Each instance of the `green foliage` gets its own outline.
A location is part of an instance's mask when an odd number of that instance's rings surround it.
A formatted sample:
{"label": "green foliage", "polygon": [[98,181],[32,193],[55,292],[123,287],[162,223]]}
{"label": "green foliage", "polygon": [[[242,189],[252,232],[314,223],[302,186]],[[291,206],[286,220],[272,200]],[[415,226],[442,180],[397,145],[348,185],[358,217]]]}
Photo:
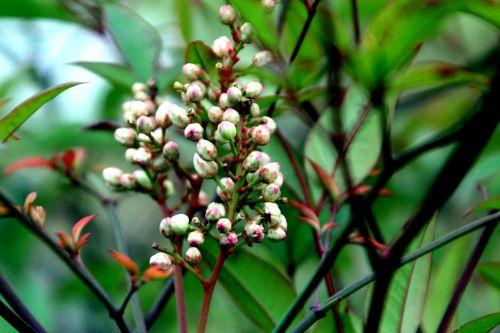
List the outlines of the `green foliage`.
{"label": "green foliage", "polygon": [[133,73],[131,73],[130,69],[122,65],[118,64],[107,63],[91,62],[77,62],[73,64],[82,67],[100,76],[110,82],[118,86],[128,90],[136,80]]}
{"label": "green foliage", "polygon": [[485,333],[490,332],[500,324],[500,313],[498,312],[481,317],[462,326],[454,332],[459,333]]}

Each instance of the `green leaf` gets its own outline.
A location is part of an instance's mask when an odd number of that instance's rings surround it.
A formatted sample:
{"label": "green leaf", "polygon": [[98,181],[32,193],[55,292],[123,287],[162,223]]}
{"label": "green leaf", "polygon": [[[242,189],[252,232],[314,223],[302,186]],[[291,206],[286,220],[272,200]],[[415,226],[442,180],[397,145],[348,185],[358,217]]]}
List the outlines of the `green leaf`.
{"label": "green leaf", "polygon": [[484,0],[478,0],[476,1],[471,1],[465,5],[462,10],[469,13],[473,14],[486,20],[493,24],[498,29],[500,29],[500,7],[498,1]]}
{"label": "green leaf", "polygon": [[216,73],[217,75],[217,70],[215,66],[218,60],[211,48],[207,46],[203,41],[197,40],[189,43],[186,49],[185,58],[186,63],[192,63],[200,65],[205,70],[210,73],[211,78],[215,78]]}
{"label": "green leaf", "polygon": [[486,333],[490,332],[495,328],[500,325],[500,312],[496,312],[476,319],[462,326],[453,332],[456,333]]}
{"label": "green leaf", "polygon": [[124,88],[130,89],[135,80],[134,74],[127,67],[120,64],[109,63],[95,62],[77,62],[73,64],[84,68],[96,74],[105,79],[111,83]]}
{"label": "green leaf", "polygon": [[183,1],[175,1],[174,4],[178,20],[179,27],[183,36],[185,41],[189,41],[192,40],[192,27],[191,23],[193,22],[192,14],[192,8],[194,4],[190,3],[191,1],[188,0],[189,3],[187,4]]}
{"label": "green leaf", "polygon": [[7,17],[41,18],[39,17],[75,22],[75,16],[70,14],[65,8],[60,1],[56,0],[20,0],[16,1],[0,1],[0,16]]}
{"label": "green leaf", "polygon": [[500,262],[486,262],[478,265],[476,272],[477,270],[477,272],[480,276],[494,287],[499,290],[500,290]]}
{"label": "green leaf", "polygon": [[[267,331],[271,331],[277,321],[295,297],[295,293],[289,280],[275,267],[268,262],[246,251],[241,251],[230,256],[224,265],[220,275],[220,283],[231,296],[234,302],[245,315],[257,325]],[[217,243],[213,240],[209,240],[205,243],[207,249],[205,257],[211,266],[215,265],[216,256],[218,249]]]}
{"label": "green leaf", "polygon": [[21,103],[13,109],[4,117],[0,121],[0,142],[5,142],[9,137],[12,134],[30,117],[41,107],[48,102],[64,91],[82,83],[80,82],[72,82],[59,85],[35,95]]}
{"label": "green leaf", "polygon": [[[416,332],[420,323],[421,319],[431,271],[431,266],[432,256],[428,255],[417,260],[398,269],[391,283],[381,323],[382,327],[380,332]],[[415,239],[409,249],[416,249],[433,240],[436,219],[435,215],[420,237]]]}
{"label": "green leaf", "polygon": [[157,30],[140,16],[130,9],[124,6],[115,4],[107,4],[105,8],[106,25],[123,57],[136,74],[137,79],[145,82],[151,78],[156,74],[158,67],[158,63],[161,50],[161,39]]}
{"label": "green leaf", "polygon": [[485,200],[479,203],[468,212],[466,213],[468,214],[472,212],[480,211],[499,210],[500,210],[500,196],[496,196]]}

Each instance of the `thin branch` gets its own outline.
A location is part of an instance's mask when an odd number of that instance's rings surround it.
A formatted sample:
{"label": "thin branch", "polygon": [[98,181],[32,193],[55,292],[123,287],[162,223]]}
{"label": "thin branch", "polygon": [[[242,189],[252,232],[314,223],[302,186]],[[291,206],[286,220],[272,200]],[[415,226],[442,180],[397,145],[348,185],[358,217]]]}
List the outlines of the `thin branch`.
{"label": "thin branch", "polygon": [[[495,227],[500,220],[500,212],[498,212],[472,222],[445,235],[438,239],[425,245],[404,257],[395,265],[394,270],[403,266],[452,242],[459,238],[484,227],[486,228],[485,232],[489,229],[491,234],[491,229]],[[380,277],[377,272],[373,272],[352,283],[339,291],[334,295],[318,305],[317,309],[310,312],[291,332],[303,332],[313,324],[324,316],[329,309],[362,288]]]}
{"label": "thin branch", "polygon": [[12,288],[6,279],[0,274],[0,293],[10,306],[22,320],[23,320],[30,326],[38,332],[46,332],[45,330],[21,300]]}
{"label": "thin branch", "polygon": [[25,322],[15,313],[4,303],[0,300],[0,316],[4,318],[9,324],[19,332],[32,332],[37,333],[37,331],[32,327]]}
{"label": "thin branch", "polygon": [[145,318],[145,324],[148,331],[156,321],[160,315],[166,305],[174,293],[174,283],[172,278],[165,286],[161,292],[159,298],[155,302],[147,314]]}

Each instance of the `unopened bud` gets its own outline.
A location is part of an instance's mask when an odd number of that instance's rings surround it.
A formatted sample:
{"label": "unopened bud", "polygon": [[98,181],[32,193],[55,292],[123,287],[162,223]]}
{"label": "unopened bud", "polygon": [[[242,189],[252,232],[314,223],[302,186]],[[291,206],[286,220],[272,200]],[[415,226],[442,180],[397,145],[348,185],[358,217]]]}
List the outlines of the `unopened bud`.
{"label": "unopened bud", "polygon": [[171,180],[167,179],[165,179],[162,184],[163,185],[165,197],[167,198],[171,197],[174,193],[175,192],[175,188],[173,183]]}
{"label": "unopened bud", "polygon": [[196,151],[200,156],[200,157],[206,161],[213,161],[213,160],[217,155],[217,149],[215,145],[211,142],[207,140],[203,139],[201,139],[196,142]]}
{"label": "unopened bud", "polygon": [[273,118],[267,116],[263,116],[265,117],[262,117],[262,121],[269,129],[272,135],[276,129],[277,127],[277,125]]}
{"label": "unopened bud", "polygon": [[257,117],[260,116],[261,110],[258,104],[257,103],[253,103],[250,108],[250,112],[253,117]]}
{"label": "unopened bud", "polygon": [[169,127],[172,123],[169,117],[169,114],[167,105],[164,101],[159,107],[155,114],[155,118],[157,125],[164,128]]}
{"label": "unopened bud", "polygon": [[115,130],[114,134],[114,138],[121,144],[125,146],[129,146],[133,145],[137,137],[137,135],[136,131],[130,128],[124,128],[119,128]]}
{"label": "unopened bud", "polygon": [[205,216],[208,221],[213,222],[218,220],[226,215],[226,211],[224,205],[220,203],[211,202],[208,206],[205,213]]}
{"label": "unopened bud", "polygon": [[176,161],[179,157],[180,154],[178,145],[177,143],[173,141],[169,141],[164,145],[163,150],[163,154],[167,160],[172,161]]}
{"label": "unopened bud", "polygon": [[229,88],[228,89],[226,93],[228,97],[228,100],[231,105],[235,105],[241,101],[242,97],[242,93],[240,89],[237,87],[233,86]]}
{"label": "unopened bud", "polygon": [[217,230],[222,233],[226,234],[230,232],[232,228],[232,224],[230,220],[226,218],[222,218],[217,221],[216,226]]}
{"label": "unopened bud", "polygon": [[206,161],[200,157],[201,156],[196,153],[195,152],[193,159],[193,161],[194,167],[196,171],[202,178],[207,179],[213,178],[217,173],[218,171],[218,166],[216,162],[210,161]]}
{"label": "unopened bud", "polygon": [[192,246],[198,246],[204,243],[204,236],[203,232],[199,230],[196,230],[189,233],[187,239],[188,239],[188,243]]}
{"label": "unopened bud", "polygon": [[104,179],[106,183],[116,186],[120,185],[120,178],[123,173],[124,172],[120,169],[112,167],[107,167],[109,168],[105,168],[102,172],[103,179]]}
{"label": "unopened bud", "polygon": [[263,165],[265,161],[264,153],[263,153],[259,151],[252,151],[246,158],[243,163],[243,168],[249,172],[253,172],[257,171],[259,167]]}
{"label": "unopened bud", "polygon": [[123,188],[130,189],[134,189],[137,183],[137,181],[134,175],[130,173],[125,173],[120,176],[120,184]]}
{"label": "unopened bud", "polygon": [[282,228],[276,227],[278,228],[270,228],[267,233],[267,238],[273,241],[278,242],[284,240],[286,237],[286,233]]}
{"label": "unopened bud", "polygon": [[223,121],[218,125],[218,129],[222,137],[223,138],[229,141],[233,139],[236,135],[237,132],[234,124],[228,121]]}
{"label": "unopened bud", "polygon": [[275,184],[280,187],[283,185],[284,179],[283,173],[280,172],[277,177],[273,182],[273,184]]}
{"label": "unopened bud", "polygon": [[275,162],[271,162],[264,165],[259,168],[259,176],[261,180],[267,183],[272,183],[278,176],[280,171],[280,167],[279,163]]}
{"label": "unopened bud", "polygon": [[260,51],[255,54],[252,59],[252,62],[255,67],[259,68],[263,67],[267,65],[273,61],[273,55],[270,51],[264,50],[265,51]]}
{"label": "unopened bud", "polygon": [[141,91],[144,92],[146,92],[148,89],[147,85],[141,82],[135,82],[132,86],[132,91],[134,94]]}
{"label": "unopened bud", "polygon": [[160,127],[150,133],[151,136],[156,144],[161,146],[161,144],[162,146],[167,139],[166,131],[165,134],[163,128]]}
{"label": "unopened bud", "polygon": [[261,1],[262,5],[268,13],[273,12],[276,7],[276,0],[263,0]]}
{"label": "unopened bud", "polygon": [[225,110],[223,114],[223,119],[224,121],[228,121],[236,125],[238,124],[240,120],[240,116],[238,112],[235,110],[231,108],[229,108]]}
{"label": "unopened bud", "polygon": [[41,206],[32,206],[29,210],[28,214],[33,222],[40,227],[43,228],[45,224],[46,218],[46,210]]}
{"label": "unopened bud", "polygon": [[223,201],[227,201],[231,198],[234,191],[234,185],[235,185],[232,179],[228,177],[222,177],[220,181],[224,187],[225,188],[220,188],[218,185],[216,190],[218,195]]}
{"label": "unopened bud", "polygon": [[159,109],[164,108],[165,108],[166,111],[171,122],[178,127],[183,128],[189,124],[191,120],[186,110],[174,104],[167,101],[160,105]]}
{"label": "unopened bud", "polygon": [[249,22],[244,22],[241,26],[239,30],[240,34],[240,40],[245,43],[252,43],[255,38],[255,31],[253,27]]}
{"label": "unopened bud", "polygon": [[203,88],[198,84],[193,83],[189,85],[186,91],[186,96],[188,100],[188,102],[193,103],[200,102],[204,97],[205,93]]}
{"label": "unopened bud", "polygon": [[252,129],[252,138],[255,143],[262,146],[268,144],[270,140],[271,132],[267,125],[259,125]]}
{"label": "unopened bud", "polygon": [[182,70],[183,75],[185,76],[187,80],[193,81],[197,79],[198,79],[201,74],[201,68],[198,64],[187,63],[183,65]]}
{"label": "unopened bud", "polygon": [[158,267],[163,270],[167,270],[171,267],[172,263],[171,259],[170,258],[167,254],[160,252],[158,253],[157,253],[152,256],[151,257],[149,262],[151,267]]}
{"label": "unopened bud", "polygon": [[219,104],[220,108],[224,109],[224,110],[230,107],[231,105],[230,101],[229,103],[229,98],[227,94],[228,93],[222,93],[219,97]]}
{"label": "unopened bud", "polygon": [[142,101],[132,101],[130,105],[130,110],[135,119],[139,118],[141,116],[145,116],[149,115],[149,111],[147,105]]}
{"label": "unopened bud", "polygon": [[137,141],[141,142],[139,143],[147,144],[152,142],[150,136],[144,133],[139,133],[137,136]]}
{"label": "unopened bud", "polygon": [[218,38],[214,41],[212,45],[212,49],[216,56],[218,57],[222,57],[227,56],[233,53],[234,51],[234,47],[232,43],[226,36],[223,36]]}
{"label": "unopened bud", "polygon": [[274,184],[268,184],[262,191],[262,196],[265,201],[273,202],[277,200],[279,197],[281,193],[280,188],[278,185]]}
{"label": "unopened bud", "polygon": [[220,21],[225,24],[230,25],[234,23],[236,19],[236,13],[232,6],[228,5],[222,5],[219,10],[218,16]]}
{"label": "unopened bud", "polygon": [[181,82],[177,81],[175,81],[173,85],[174,90],[182,92],[185,91],[185,87],[184,86]]}
{"label": "unopened bud", "polygon": [[170,217],[166,217],[161,220],[159,227],[160,232],[164,237],[169,238],[175,235],[172,229],[171,228],[171,219]]}
{"label": "unopened bud", "polygon": [[245,226],[245,231],[246,235],[251,241],[256,242],[260,242],[263,240],[264,236],[264,230],[262,226],[258,224],[253,221],[249,221]]}
{"label": "unopened bud", "polygon": [[145,133],[149,133],[154,130],[155,126],[155,124],[152,118],[147,116],[141,116],[137,119],[136,123],[138,132],[139,131]]}
{"label": "unopened bud", "polygon": [[221,108],[216,106],[213,106],[208,109],[208,117],[211,122],[217,124],[221,122],[222,121],[223,113],[222,109]]}
{"label": "unopened bud", "polygon": [[152,158],[152,154],[150,150],[144,147],[141,147],[137,149],[133,156],[134,163],[135,162],[141,164],[145,164],[149,162]]}
{"label": "unopened bud", "polygon": [[252,99],[256,98],[262,94],[263,90],[263,85],[259,82],[255,81],[251,81],[251,82],[246,83],[243,88],[244,92],[247,97]]}
{"label": "unopened bud", "polygon": [[287,229],[287,222],[286,217],[282,214],[281,213],[279,220],[279,227],[285,231],[286,233]]}
{"label": "unopened bud", "polygon": [[153,160],[152,165],[153,169],[158,172],[164,172],[169,170],[170,166],[169,162],[162,156],[159,156]]}
{"label": "unopened bud", "polygon": [[229,234],[220,234],[219,237],[219,243],[221,246],[228,247],[232,247],[236,245],[238,241],[238,239],[236,233],[232,232],[227,233]]}
{"label": "unopened bud", "polygon": [[276,203],[270,202],[265,202],[264,205],[264,212],[269,215],[273,217],[275,217],[279,219],[281,215],[281,211],[279,207]]}
{"label": "unopened bud", "polygon": [[201,260],[201,254],[200,250],[196,247],[191,247],[186,250],[186,252],[185,257],[187,262],[192,265],[197,265]]}
{"label": "unopened bud", "polygon": [[200,140],[203,136],[204,129],[203,128],[199,123],[193,123],[188,125],[187,125],[185,129],[184,130],[184,134],[185,138],[192,141],[196,141]]}
{"label": "unopened bud", "polygon": [[153,187],[152,183],[149,177],[144,170],[137,170],[133,172],[138,184],[143,188],[147,190],[151,190]]}
{"label": "unopened bud", "polygon": [[170,222],[170,227],[173,232],[177,235],[185,235],[189,227],[189,217],[184,214],[178,214],[173,216],[172,215]]}

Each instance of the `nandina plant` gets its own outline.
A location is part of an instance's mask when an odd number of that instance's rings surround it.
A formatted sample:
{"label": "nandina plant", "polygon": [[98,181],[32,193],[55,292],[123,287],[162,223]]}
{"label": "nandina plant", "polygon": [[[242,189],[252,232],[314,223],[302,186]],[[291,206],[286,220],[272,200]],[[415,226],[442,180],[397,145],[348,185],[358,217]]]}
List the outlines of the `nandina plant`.
{"label": "nandina plant", "polygon": [[[80,24],[104,36],[109,32],[127,64],[77,63],[121,87],[121,119],[101,120],[85,126],[79,136],[92,135],[87,131],[100,131],[114,138],[113,151],[120,149],[121,160],[113,162],[103,146],[93,150],[100,163],[89,169],[87,148],[72,147],[50,155],[36,154],[6,164],[5,175],[31,168],[47,168],[61,175],[69,185],[98,200],[111,224],[115,245],[105,247],[111,258],[124,268],[127,283],[118,302],[105,288],[83,254],[92,239],[88,228],[104,219],[94,212],[75,218],[70,231],[52,230],[51,213],[39,202],[47,193],[30,192],[19,206],[0,191],[0,218],[17,220],[50,248],[100,303],[120,332],[146,332],[161,326],[184,332],[246,331],[303,332],[312,327],[319,332],[447,332],[456,326],[459,332],[488,332],[500,324],[500,316],[495,308],[461,326],[454,322],[460,302],[500,219],[498,197],[489,195],[498,191],[486,169],[498,170],[498,111],[495,105],[499,89],[497,45],[486,55],[464,67],[445,62],[419,63],[420,52],[439,32],[441,22],[460,13],[470,13],[491,25],[497,39],[500,22],[495,4],[485,1],[394,1],[368,8],[366,2],[349,1],[349,10],[326,1],[233,0],[214,6],[211,1],[176,4],[184,37],[191,36],[194,19],[185,13],[194,8],[216,18],[206,28],[224,28],[226,32],[209,43],[188,40],[183,61],[173,67],[160,69],[161,38],[157,30],[126,6],[111,4],[67,8],[82,15]],[[432,112],[405,119],[405,114],[435,100],[439,109],[459,95],[441,97],[448,91],[465,87],[463,103],[474,107],[435,133],[415,143],[409,125]],[[80,83],[72,82],[43,91],[10,110],[0,121],[0,136],[6,152],[25,140],[20,126],[46,102]],[[10,326],[21,332],[47,332],[46,325],[18,294],[4,276],[0,274],[0,314]],[[124,199],[144,197],[153,202],[158,219],[137,222],[143,230],[155,230],[152,239],[140,235],[141,256],[134,255],[122,226],[133,222],[118,213]],[[437,234],[442,212],[461,183],[470,188],[472,176],[481,198],[460,211],[460,215],[487,214],[447,233]],[[444,259],[442,271],[453,270],[447,279],[432,278],[432,252],[480,228],[482,232],[469,254],[460,253],[453,266]],[[416,165],[422,156],[448,146],[452,147],[410,177],[414,184],[397,177]],[[487,262],[477,270],[484,280],[498,288],[498,262]],[[222,285],[236,309],[213,309],[218,285]],[[154,300],[145,300],[147,288],[154,288],[154,279],[167,281]],[[217,317],[236,315],[247,320],[233,327]],[[353,300],[355,293],[372,282],[365,301]],[[151,206],[137,205],[132,208],[149,220]],[[366,264],[354,259],[356,245],[362,249]],[[175,320],[162,319],[169,302],[176,304],[169,316]],[[103,174],[98,182],[90,175],[97,169]],[[418,199],[407,192],[423,192]],[[359,277],[360,268],[371,272]],[[427,123],[436,122],[432,113]],[[459,271],[456,261],[464,262]]]}

